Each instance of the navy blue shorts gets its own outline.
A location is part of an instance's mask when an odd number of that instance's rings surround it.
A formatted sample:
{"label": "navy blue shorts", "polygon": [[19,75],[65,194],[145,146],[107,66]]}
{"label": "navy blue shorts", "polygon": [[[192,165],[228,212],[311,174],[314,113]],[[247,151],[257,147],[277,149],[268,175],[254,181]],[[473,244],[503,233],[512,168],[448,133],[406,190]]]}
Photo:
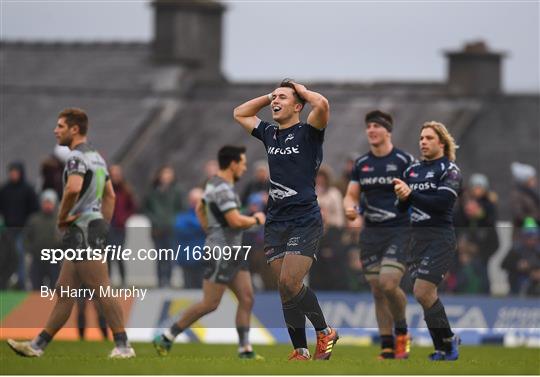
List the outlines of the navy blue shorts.
{"label": "navy blue shorts", "polygon": [[299,217],[292,220],[280,221],[269,221],[265,224],[264,237],[264,247],[267,263],[277,259],[282,258],[287,254],[302,255],[316,259],[320,244],[320,240],[323,234],[323,225],[320,210],[318,212]]}
{"label": "navy blue shorts", "polygon": [[420,279],[428,281],[438,285],[443,280],[453,261],[457,247],[455,233],[453,227],[441,228],[417,228],[413,230],[411,240],[411,255],[412,259],[410,267],[411,277],[413,280]]}
{"label": "navy blue shorts", "polygon": [[392,267],[404,273],[407,263],[407,252],[410,241],[410,226],[407,224],[400,227],[367,227],[363,229],[360,235],[360,256],[363,270],[365,275],[378,275],[380,271],[381,267]]}

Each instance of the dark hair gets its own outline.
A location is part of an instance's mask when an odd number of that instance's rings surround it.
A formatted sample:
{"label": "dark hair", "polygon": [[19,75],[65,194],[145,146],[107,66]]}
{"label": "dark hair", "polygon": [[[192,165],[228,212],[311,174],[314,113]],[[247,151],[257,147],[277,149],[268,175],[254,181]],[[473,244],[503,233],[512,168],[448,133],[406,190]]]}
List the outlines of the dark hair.
{"label": "dark hair", "polygon": [[217,158],[220,170],[224,170],[228,168],[233,161],[239,162],[242,154],[245,154],[246,148],[242,146],[237,146],[225,145],[219,149]]}
{"label": "dark hair", "polygon": [[293,83],[295,81],[292,79],[286,78],[284,79],[283,79],[279,86],[279,87],[283,87],[290,88],[293,90],[295,100],[299,103],[302,104],[302,109],[307,101],[299,95],[296,91],[295,87]]}
{"label": "dark hair", "polygon": [[61,111],[58,115],[58,119],[65,118],[67,124],[70,128],[76,125],[79,127],[79,133],[83,136],[87,134],[88,128],[88,117],[85,111],[81,109],[77,108],[68,108]]}
{"label": "dark hair", "polygon": [[367,124],[373,122],[379,124],[384,127],[390,132],[392,131],[393,125],[393,119],[391,115],[380,110],[373,110],[366,114],[365,119],[365,123]]}
{"label": "dark hair", "polygon": [[[152,179],[152,187],[156,188],[160,186],[161,182],[161,176],[164,170],[167,169],[171,169],[175,174],[175,170],[174,167],[170,164],[166,164],[168,163],[162,165],[156,170],[154,175]],[[176,179],[176,174],[175,177]]]}

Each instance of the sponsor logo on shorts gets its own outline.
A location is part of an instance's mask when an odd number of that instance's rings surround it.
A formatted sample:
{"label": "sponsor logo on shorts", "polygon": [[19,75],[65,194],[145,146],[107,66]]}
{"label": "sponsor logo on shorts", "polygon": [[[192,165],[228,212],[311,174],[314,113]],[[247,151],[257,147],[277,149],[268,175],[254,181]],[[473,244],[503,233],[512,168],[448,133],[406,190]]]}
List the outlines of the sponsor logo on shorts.
{"label": "sponsor logo on shorts", "polygon": [[300,237],[291,237],[288,242],[287,245],[288,246],[298,246],[300,241]]}

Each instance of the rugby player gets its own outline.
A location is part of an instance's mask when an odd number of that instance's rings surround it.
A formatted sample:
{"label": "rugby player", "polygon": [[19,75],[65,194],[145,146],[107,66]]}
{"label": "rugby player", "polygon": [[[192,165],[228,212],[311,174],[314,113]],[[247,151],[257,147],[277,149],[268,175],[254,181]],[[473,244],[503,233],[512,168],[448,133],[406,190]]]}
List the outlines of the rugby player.
{"label": "rugby player", "polygon": [[[88,116],[82,109],[69,108],[60,112],[54,133],[59,145],[70,147],[63,176],[64,190],[58,216],[58,226],[63,232],[63,249],[104,249],[110,220],[114,211],[115,195],[104,158],[87,142]],[[77,261],[64,260],[55,289],[59,293],[61,289],[78,288],[84,283],[85,288],[94,290],[107,322],[112,330],[115,346],[108,357],[115,358],[135,358],[135,352],[129,344],[124,326],[121,307],[113,297],[100,297],[100,287],[108,287],[110,283],[107,264],[99,260],[87,260]],[[42,356],[45,349],[70,316],[76,297],[67,297],[58,293],[57,300],[44,329],[31,341],[20,342],[8,339],[9,346],[21,356],[34,357]]]}
{"label": "rugby player", "polygon": [[[321,94],[308,90],[305,86],[286,79],[272,93],[252,99],[234,109],[234,118],[247,132],[263,142],[267,153],[270,172],[270,184],[267,220],[265,227],[265,254],[273,274],[278,282],[284,317],[294,349],[288,360],[310,360],[311,356],[307,347],[305,324],[306,317],[311,321],[317,333],[317,344],[314,359],[326,360],[330,358],[334,344],[338,339],[338,332],[328,326],[314,292],[302,283],[317,255],[323,230],[322,219],[315,192],[315,179],[323,157],[322,145],[329,116],[329,102]],[[271,106],[273,120],[277,125],[259,119],[257,115],[265,106]],[[300,121],[300,114],[306,102],[312,107],[305,123]]]}
{"label": "rugby player", "polygon": [[459,356],[459,337],[452,332],[444,307],[438,296],[437,289],[449,268],[456,249],[456,242],[453,224],[453,208],[461,189],[462,179],[460,170],[455,163],[456,144],[452,136],[441,122],[430,121],[422,126],[419,143],[422,160],[412,165],[405,171],[403,179],[394,179],[394,189],[398,199],[398,208],[403,211],[410,209],[412,230],[411,252],[412,256],[411,275],[414,281],[414,296],[423,308],[425,320],[434,344],[435,350],[428,358],[434,361],[457,360]]}
{"label": "rugby player", "polygon": [[381,348],[380,359],[403,359],[409,356],[410,344],[405,313],[407,299],[399,285],[406,268],[406,249],[409,239],[408,233],[409,219],[408,214],[398,211],[395,205],[396,197],[394,190],[393,179],[401,177],[414,160],[411,155],[394,147],[392,141],[393,119],[391,115],[379,110],[374,110],[365,115],[366,133],[371,150],[356,160],[346,194],[343,201],[346,216],[351,222],[358,218],[360,197],[363,193],[362,205],[365,226],[360,236],[361,259],[363,270],[374,297],[375,311],[381,339]]}
{"label": "rugby player", "polygon": [[[234,189],[234,184],[246,171],[247,162],[244,147],[224,146],[218,152],[219,172],[207,181],[203,198],[196,208],[197,217],[207,233],[205,247],[210,250],[218,249],[220,258],[214,260],[210,258],[210,263],[205,272],[203,283],[203,297],[201,301],[191,306],[183,312],[179,320],[163,333],[155,337],[153,343],[155,348],[159,355],[164,356],[168,354],[176,337],[201,317],[217,309],[227,286],[231,289],[239,301],[236,316],[236,324],[239,340],[239,347],[238,354],[240,358],[255,359],[263,359],[254,352],[249,341],[250,318],[253,305],[253,290],[246,251],[237,255],[234,248],[242,245],[242,234],[244,229],[263,224],[265,220],[265,214],[259,211],[252,216],[245,216],[240,213],[241,204],[238,196]],[[233,251],[230,259],[223,253],[225,247],[229,247]]]}

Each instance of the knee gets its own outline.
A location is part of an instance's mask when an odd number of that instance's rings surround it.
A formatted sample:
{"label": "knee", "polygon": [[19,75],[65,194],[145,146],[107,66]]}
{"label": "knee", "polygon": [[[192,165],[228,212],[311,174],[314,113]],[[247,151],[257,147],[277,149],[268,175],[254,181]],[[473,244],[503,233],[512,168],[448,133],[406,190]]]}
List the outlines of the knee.
{"label": "knee", "polygon": [[399,286],[399,280],[393,278],[387,277],[383,275],[380,280],[379,284],[381,289],[386,295],[393,294],[395,291]]}
{"label": "knee", "polygon": [[434,291],[420,287],[415,286],[413,290],[413,293],[417,301],[421,304],[423,308],[428,308],[436,301],[437,297],[436,291]]}
{"label": "knee", "polygon": [[385,299],[385,294],[381,286],[378,281],[372,281],[374,282],[370,282],[370,286],[373,297],[375,301],[380,301]]}
{"label": "knee", "polygon": [[254,303],[254,296],[252,292],[244,294],[239,298],[239,304],[244,308],[250,309],[253,307]]}
{"label": "knee", "polygon": [[301,288],[303,282],[297,282],[290,277],[285,277],[281,276],[279,280],[278,286],[281,298],[282,298],[283,302],[287,302],[295,296]]}

